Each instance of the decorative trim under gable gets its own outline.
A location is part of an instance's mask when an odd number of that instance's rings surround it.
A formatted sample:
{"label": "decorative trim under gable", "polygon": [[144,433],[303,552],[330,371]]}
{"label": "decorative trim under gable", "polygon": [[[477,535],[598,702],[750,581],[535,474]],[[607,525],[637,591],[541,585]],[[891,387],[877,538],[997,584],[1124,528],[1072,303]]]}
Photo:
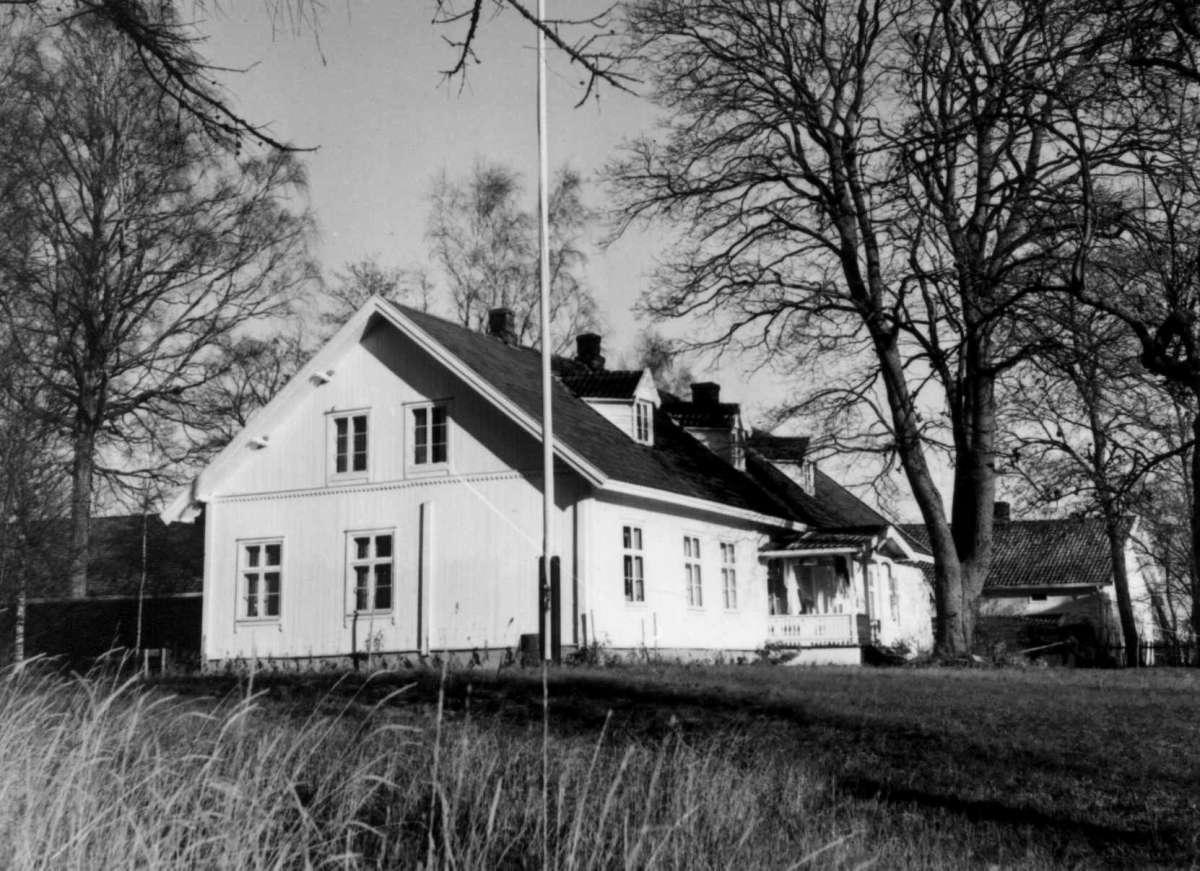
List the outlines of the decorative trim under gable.
{"label": "decorative trim under gable", "polygon": [[212,497],[212,502],[219,504],[285,500],[355,493],[366,493],[392,491],[451,483],[469,484],[529,478],[536,473],[531,470],[525,474],[517,470],[477,473],[467,475],[457,474],[432,475],[381,482],[318,487],[279,491],[265,491]]}

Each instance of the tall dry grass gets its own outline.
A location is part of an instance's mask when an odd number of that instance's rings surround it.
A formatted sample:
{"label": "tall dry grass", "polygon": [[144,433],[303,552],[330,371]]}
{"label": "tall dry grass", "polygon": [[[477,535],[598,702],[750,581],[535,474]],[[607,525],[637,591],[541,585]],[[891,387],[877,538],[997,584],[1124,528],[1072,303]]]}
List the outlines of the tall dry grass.
{"label": "tall dry grass", "polygon": [[799,766],[757,757],[759,750],[733,737],[694,745],[678,736],[651,746],[545,736],[539,730],[462,717],[452,720],[434,708],[392,704],[391,696],[371,706],[333,695],[304,709],[265,700],[251,691],[227,700],[173,698],[117,679],[65,678],[28,669],[0,673],[0,842],[6,852],[0,864],[10,869],[222,868],[660,868],[857,867],[875,857],[856,819]]}

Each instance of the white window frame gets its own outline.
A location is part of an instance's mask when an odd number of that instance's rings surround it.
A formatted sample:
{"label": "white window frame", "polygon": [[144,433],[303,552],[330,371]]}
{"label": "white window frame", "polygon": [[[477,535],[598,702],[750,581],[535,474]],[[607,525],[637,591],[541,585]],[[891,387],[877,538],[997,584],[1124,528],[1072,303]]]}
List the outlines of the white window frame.
{"label": "white window frame", "polygon": [[889,613],[893,622],[898,625],[901,621],[900,594],[899,581],[892,563],[886,562],[884,565],[886,572],[888,589],[889,607]]}
{"label": "white window frame", "polygon": [[724,608],[727,611],[738,611],[737,564],[736,543],[731,541],[720,541],[722,591]]}
{"label": "white window frame", "polygon": [[703,609],[702,549],[700,536],[686,532],[683,537],[684,570],[685,584],[685,596],[688,607],[694,609]]}
{"label": "white window frame", "polygon": [[[396,563],[396,542],[395,527],[352,530],[345,532],[345,568],[347,615],[353,615],[356,611],[360,615],[389,615],[395,610],[397,582]],[[377,607],[377,566],[389,565],[390,601],[386,607]],[[358,608],[358,567],[366,567],[368,571],[368,608]],[[385,558],[377,555],[378,538],[388,536],[391,551]],[[357,539],[369,539],[369,553],[360,558],[357,548]]]}
{"label": "white window frame", "polygon": [[635,400],[633,412],[634,422],[634,438],[639,444],[653,445],[653,404],[646,400]]}
{"label": "white window frame", "polygon": [[[244,623],[278,623],[282,617],[284,580],[286,576],[285,567],[285,543],[283,538],[278,536],[237,540],[236,621]],[[267,591],[267,578],[269,574],[277,574],[276,614],[267,614],[269,595]],[[279,547],[279,558],[277,563],[266,563],[267,549],[273,546]],[[259,554],[256,561],[251,560],[251,548]],[[255,614],[249,614],[252,594]]]}
{"label": "white window frame", "polygon": [[[444,472],[449,470],[454,451],[452,431],[451,403],[447,400],[434,400],[407,404],[404,411],[406,424],[405,467],[410,474],[422,474]],[[445,458],[439,461],[432,460],[433,411],[440,408],[444,415],[445,439],[444,444]],[[425,426],[429,431],[429,439],[426,443],[426,459],[422,462],[417,462],[417,415],[423,411],[426,416]]]}
{"label": "white window frame", "polygon": [[626,603],[630,605],[645,604],[645,565],[644,532],[642,523],[623,523],[621,532],[623,589]]}
{"label": "white window frame", "polygon": [[[328,444],[328,480],[335,481],[361,480],[370,478],[372,452],[372,426],[370,410],[363,408],[333,412],[328,414],[327,434]],[[365,444],[364,455],[364,469],[354,469],[354,462],[357,452],[355,448],[355,419],[363,419]],[[338,470],[339,449],[338,442],[338,425],[339,421],[345,421],[347,430],[346,460],[347,468],[343,471]]]}

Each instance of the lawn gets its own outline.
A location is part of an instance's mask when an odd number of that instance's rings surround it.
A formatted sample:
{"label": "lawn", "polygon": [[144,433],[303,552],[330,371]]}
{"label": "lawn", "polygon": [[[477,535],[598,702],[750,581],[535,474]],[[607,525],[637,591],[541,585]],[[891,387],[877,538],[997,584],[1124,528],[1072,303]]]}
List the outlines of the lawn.
{"label": "lawn", "polygon": [[1117,671],[639,667],[551,670],[544,688],[538,671],[410,671],[361,676],[298,675],[173,679],[147,685],[10,673],[0,675],[0,837],[7,846],[6,868],[341,868],[400,867],[925,868],[1196,867],[1200,853],[1200,671]]}

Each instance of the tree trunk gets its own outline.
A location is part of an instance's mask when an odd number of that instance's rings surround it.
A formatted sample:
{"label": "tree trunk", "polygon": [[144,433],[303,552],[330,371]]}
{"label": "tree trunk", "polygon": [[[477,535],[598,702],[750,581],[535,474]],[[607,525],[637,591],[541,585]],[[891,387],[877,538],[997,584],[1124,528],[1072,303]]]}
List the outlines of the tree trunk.
{"label": "tree trunk", "polygon": [[[1190,513],[1191,551],[1190,559],[1191,577],[1191,621],[1193,640],[1200,639],[1200,512],[1193,501],[1193,509]],[[1193,499],[1200,497],[1200,442],[1194,442],[1192,449],[1191,480]],[[1200,412],[1192,416],[1192,434],[1194,440],[1200,439]],[[1197,649],[1195,664],[1200,666],[1200,649]],[[1194,388],[1195,394],[1200,401],[1200,388]]]}
{"label": "tree trunk", "polygon": [[970,654],[976,621],[978,596],[983,580],[975,574],[973,566],[962,559],[925,455],[913,402],[905,381],[904,366],[895,346],[894,338],[875,333],[873,337],[881,367],[896,437],[897,451],[927,530],[934,562],[935,636],[934,655],[940,658],[953,659]]}
{"label": "tree trunk", "polygon": [[1125,664],[1130,667],[1140,666],[1140,641],[1134,616],[1128,581],[1128,569],[1125,557],[1125,536],[1122,529],[1122,522],[1110,505],[1105,505],[1105,524],[1113,570],[1113,579],[1125,652]]}
{"label": "tree trunk", "polygon": [[72,598],[85,598],[87,594],[87,578],[89,558],[91,507],[93,492],[93,477],[95,461],[96,431],[87,421],[77,421],[73,447],[72,484],[70,526],[70,594]]}

